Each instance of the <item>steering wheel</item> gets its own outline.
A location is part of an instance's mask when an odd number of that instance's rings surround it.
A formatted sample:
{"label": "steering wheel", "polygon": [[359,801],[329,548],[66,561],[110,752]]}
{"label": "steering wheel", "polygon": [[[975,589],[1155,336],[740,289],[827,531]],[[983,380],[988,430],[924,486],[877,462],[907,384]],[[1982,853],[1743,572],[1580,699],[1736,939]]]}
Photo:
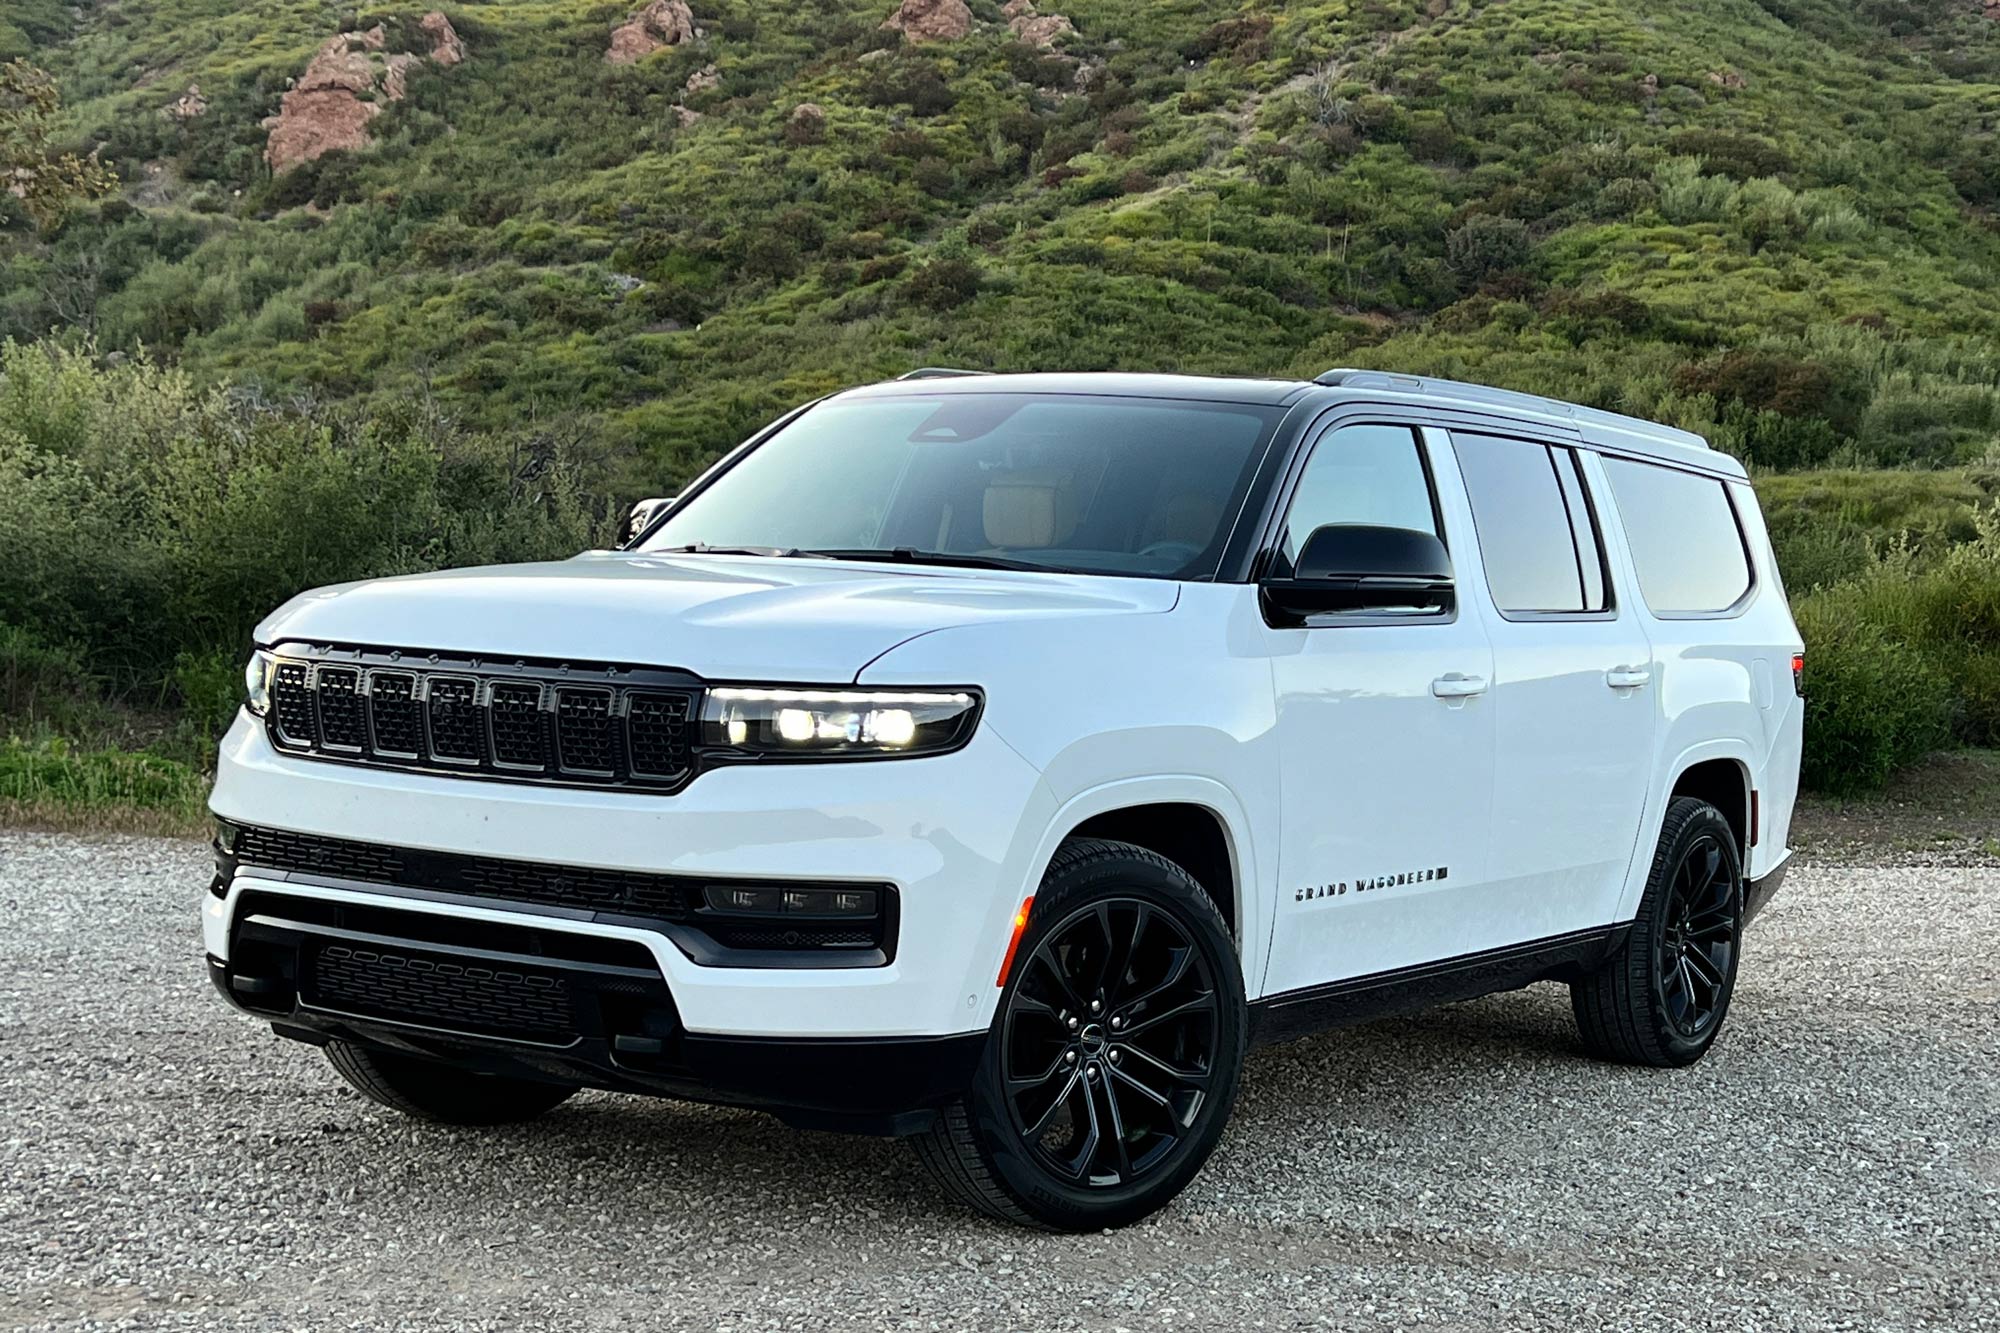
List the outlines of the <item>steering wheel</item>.
{"label": "steering wheel", "polygon": [[1137,553],[1140,557],[1172,558],[1183,565],[1194,559],[1200,552],[1201,548],[1194,543],[1181,540],[1163,540],[1149,544]]}

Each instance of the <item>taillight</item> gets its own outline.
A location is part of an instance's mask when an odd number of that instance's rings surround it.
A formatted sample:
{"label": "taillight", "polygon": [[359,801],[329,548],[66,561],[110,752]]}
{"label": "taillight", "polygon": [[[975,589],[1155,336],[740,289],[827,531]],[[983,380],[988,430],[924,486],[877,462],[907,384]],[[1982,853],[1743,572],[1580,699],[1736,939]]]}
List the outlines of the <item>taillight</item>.
{"label": "taillight", "polygon": [[1800,652],[1792,655],[1791,664],[1795,693],[1798,697],[1803,697],[1804,654]]}

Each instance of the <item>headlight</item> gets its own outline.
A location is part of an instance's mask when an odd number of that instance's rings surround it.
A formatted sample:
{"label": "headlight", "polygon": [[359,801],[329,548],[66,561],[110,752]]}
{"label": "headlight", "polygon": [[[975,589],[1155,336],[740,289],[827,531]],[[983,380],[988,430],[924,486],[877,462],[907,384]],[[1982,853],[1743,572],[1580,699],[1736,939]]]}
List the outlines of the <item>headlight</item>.
{"label": "headlight", "polygon": [[763,755],[805,757],[921,755],[952,749],[966,741],[976,721],[980,700],[976,694],[960,691],[885,691],[743,687],[717,687],[706,693],[701,732],[705,746]]}
{"label": "headlight", "polygon": [[273,655],[257,649],[245,667],[245,704],[253,715],[261,717],[268,713],[270,700],[269,691],[270,678],[274,663]]}

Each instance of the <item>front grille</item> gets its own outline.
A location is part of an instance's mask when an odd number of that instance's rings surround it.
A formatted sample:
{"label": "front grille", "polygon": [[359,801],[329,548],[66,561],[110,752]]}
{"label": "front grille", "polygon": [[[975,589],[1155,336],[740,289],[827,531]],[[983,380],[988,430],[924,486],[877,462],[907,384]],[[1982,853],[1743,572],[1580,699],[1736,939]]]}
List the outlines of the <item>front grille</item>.
{"label": "front grille", "polygon": [[672,876],[423,851],[254,827],[237,829],[233,851],[236,866],[361,880],[374,883],[498,899],[517,904],[612,912],[664,921],[684,921],[700,891],[700,884]]}
{"label": "front grille", "polygon": [[591,664],[448,662],[414,653],[332,648],[281,647],[272,677],[268,732],[274,744],[289,752],[350,762],[568,785],[675,789],[693,774],[691,725],[698,683],[676,671]]}
{"label": "front grille", "polygon": [[576,1035],[567,981],[556,972],[462,959],[450,955],[326,942],[317,945],[303,979],[302,998],[315,1007],[388,1020],[550,1044],[567,1044]]}

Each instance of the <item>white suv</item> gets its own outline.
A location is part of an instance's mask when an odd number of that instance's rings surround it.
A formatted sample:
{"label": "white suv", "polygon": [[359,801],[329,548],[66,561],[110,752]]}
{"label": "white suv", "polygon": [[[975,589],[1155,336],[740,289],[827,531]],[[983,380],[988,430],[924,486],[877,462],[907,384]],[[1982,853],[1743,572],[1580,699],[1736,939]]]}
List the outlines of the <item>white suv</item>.
{"label": "white suv", "polygon": [[376,580],[301,594],[260,626],[244,710],[222,744],[212,807],[221,824],[204,934],[212,980],[235,1005],[326,1051],[360,1091],[406,1113],[486,1124],[543,1113],[583,1086],[761,1107],[797,1124],[904,1135],[950,1191],[999,1217],[1061,1229],[1119,1225],[1156,1209],[1189,1182],[1221,1135],[1253,1044],[1396,1010],[1557,979],[1570,985],[1585,1048],[1613,1059],[1670,1067],[1699,1059],[1726,1017],[1747,923],[1783,875],[1801,745],[1801,646],[1744,469],[1688,433],[1541,398],[1376,372],[1332,371],[1312,383],[1129,375],[972,375],[930,370],[804,406],[731,452],[674,501],[650,504],[625,548],[549,563]]}

